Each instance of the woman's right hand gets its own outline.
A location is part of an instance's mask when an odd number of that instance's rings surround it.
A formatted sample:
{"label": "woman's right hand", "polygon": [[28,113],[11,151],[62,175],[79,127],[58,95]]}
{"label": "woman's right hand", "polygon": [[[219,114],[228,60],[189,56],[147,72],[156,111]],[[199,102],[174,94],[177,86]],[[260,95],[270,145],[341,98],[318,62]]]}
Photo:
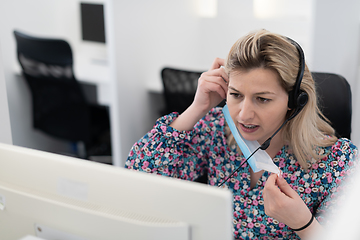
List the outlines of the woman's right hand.
{"label": "woman's right hand", "polygon": [[216,107],[222,100],[226,98],[226,96],[228,89],[228,77],[223,67],[225,63],[225,60],[220,58],[216,58],[213,63],[210,69],[206,72],[202,73],[201,77],[198,80],[198,84],[197,89],[194,100],[191,107],[198,109],[198,111],[203,113],[204,115],[214,107]]}
{"label": "woman's right hand", "polygon": [[193,129],[194,125],[212,109],[212,108],[217,106],[222,100],[226,98],[228,88],[228,84],[229,80],[224,68],[225,60],[220,58],[216,58],[213,63],[210,69],[206,72],[202,73],[201,77],[198,80],[198,84],[197,89],[193,103],[176,119],[169,125],[180,131],[184,131]]}

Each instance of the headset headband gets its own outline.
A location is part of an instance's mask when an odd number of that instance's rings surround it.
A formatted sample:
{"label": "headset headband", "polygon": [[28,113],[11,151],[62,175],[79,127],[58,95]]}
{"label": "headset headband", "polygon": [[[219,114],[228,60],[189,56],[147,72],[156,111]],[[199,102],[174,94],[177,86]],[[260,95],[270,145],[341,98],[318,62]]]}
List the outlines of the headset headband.
{"label": "headset headband", "polygon": [[305,69],[305,59],[303,51],[299,44],[295,41],[289,38],[286,38],[297,48],[299,55],[299,70],[297,76],[296,81],[293,88],[289,93],[289,97],[288,106],[290,109],[294,109],[294,111],[290,118],[290,119],[296,116],[302,109],[306,104],[308,100],[308,94],[300,88]]}

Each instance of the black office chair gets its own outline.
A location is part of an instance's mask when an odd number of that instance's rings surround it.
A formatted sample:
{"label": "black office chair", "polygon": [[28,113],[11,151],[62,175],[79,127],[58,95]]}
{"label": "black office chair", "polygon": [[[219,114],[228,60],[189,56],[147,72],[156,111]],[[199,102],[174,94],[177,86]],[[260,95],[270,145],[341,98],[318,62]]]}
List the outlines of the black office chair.
{"label": "black office chair", "polygon": [[352,100],[351,89],[347,81],[344,77],[337,74],[316,72],[312,72],[312,75],[315,82],[319,101],[319,105],[320,109],[325,116],[325,117],[329,119],[333,128],[335,129],[337,137],[344,137],[350,139],[351,135]]}
{"label": "black office chair", "polygon": [[[162,115],[167,114],[173,112],[177,112],[181,113],[186,110],[188,106],[190,106],[194,99],[197,87],[198,80],[203,72],[201,71],[192,71],[174,68],[166,67],[161,70],[161,76],[163,84],[165,103],[166,109],[160,114]],[[224,106],[224,101],[218,105],[220,106]]]}
{"label": "black office chair", "polygon": [[177,112],[182,113],[192,102],[194,98],[197,86],[198,79],[202,73],[202,72],[184,70],[166,67],[162,69],[161,74],[162,81],[163,85],[165,102],[165,109],[162,115],[167,114],[173,112]]}
{"label": "black office chair", "polygon": [[18,31],[14,31],[17,45],[17,54],[19,62],[22,68],[22,73],[30,89],[32,95],[33,123],[34,128],[39,130],[54,137],[73,142],[83,142],[85,146],[85,156],[79,156],[87,159],[91,156],[97,156],[102,155],[111,156],[110,125],[108,107],[88,103],[86,99],[79,83],[74,77],[73,68],[73,59],[71,47],[65,40],[55,39],[40,38],[27,35]]}

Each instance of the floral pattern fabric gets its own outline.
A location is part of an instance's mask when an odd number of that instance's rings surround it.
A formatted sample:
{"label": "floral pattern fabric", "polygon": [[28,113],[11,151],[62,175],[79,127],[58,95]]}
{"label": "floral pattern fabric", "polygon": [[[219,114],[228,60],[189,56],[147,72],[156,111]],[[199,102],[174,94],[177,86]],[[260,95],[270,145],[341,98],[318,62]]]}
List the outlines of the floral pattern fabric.
{"label": "floral pattern fabric", "polygon": [[[242,155],[238,153],[235,145],[229,146],[226,141],[224,116],[220,108],[214,108],[194,126],[193,131],[179,131],[169,126],[177,117],[177,113],[170,114],[158,119],[153,129],[137,142],[132,148],[126,163],[127,168],[179,178],[186,180],[194,180],[204,173],[208,175],[208,183],[216,187],[234,170],[245,160]],[[336,198],[334,197],[340,188],[340,184],[354,169],[357,148],[347,139],[339,139],[333,146],[325,147],[318,147],[316,151],[324,157],[320,161],[309,166],[309,170],[304,170],[296,160],[289,147],[285,145],[272,160],[282,170],[283,176],[292,188],[297,192],[320,223],[325,222],[324,215],[331,210]],[[298,235],[290,228],[265,214],[262,191],[269,174],[265,171],[254,188],[250,190],[250,175],[249,166],[246,162],[234,176],[223,185],[231,190],[234,198],[233,233],[235,239],[299,239]]]}

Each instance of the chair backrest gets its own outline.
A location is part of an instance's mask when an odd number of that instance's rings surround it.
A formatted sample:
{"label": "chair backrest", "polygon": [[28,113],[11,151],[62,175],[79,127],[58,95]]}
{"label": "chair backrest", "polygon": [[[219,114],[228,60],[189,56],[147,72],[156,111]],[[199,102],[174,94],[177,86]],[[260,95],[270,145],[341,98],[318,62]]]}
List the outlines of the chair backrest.
{"label": "chair backrest", "polygon": [[350,139],[351,133],[352,102],[352,98],[350,85],[344,77],[340,75],[329,73],[316,72],[312,72],[313,79],[315,80],[317,94],[318,94],[319,107],[322,112],[330,121],[332,126],[335,130],[338,137],[344,137]]}
{"label": "chair backrest", "polygon": [[34,128],[41,130],[53,136],[72,141],[88,141],[89,137],[89,108],[80,85],[75,78],[73,72],[73,58],[70,45],[65,40],[33,37],[18,31],[14,31],[17,47],[17,54],[19,62],[22,68],[22,72],[30,88],[32,94],[33,116],[33,122]]}
{"label": "chair backrest", "polygon": [[184,70],[166,67],[162,69],[161,74],[164,90],[165,103],[166,107],[165,114],[175,111],[181,113],[189,106],[190,106],[194,98],[196,92],[198,80],[202,72]]}

